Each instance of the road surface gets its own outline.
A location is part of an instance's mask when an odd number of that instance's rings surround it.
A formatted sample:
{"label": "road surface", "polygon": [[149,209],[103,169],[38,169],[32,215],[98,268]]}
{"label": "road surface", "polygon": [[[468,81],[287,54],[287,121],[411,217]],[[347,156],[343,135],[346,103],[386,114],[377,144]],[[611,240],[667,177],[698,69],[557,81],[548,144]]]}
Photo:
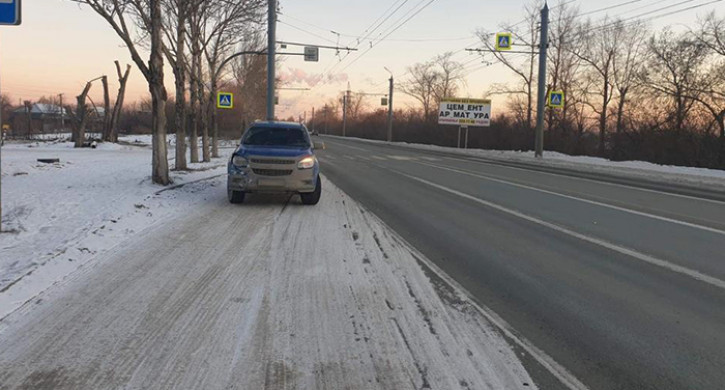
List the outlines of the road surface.
{"label": "road surface", "polygon": [[321,157],[323,171],[340,188],[368,208],[470,292],[480,303],[496,312],[518,332],[593,389],[721,389],[725,379],[725,203],[678,194],[544,172],[518,167],[510,167],[478,158],[421,151],[396,146],[325,137],[328,148]]}

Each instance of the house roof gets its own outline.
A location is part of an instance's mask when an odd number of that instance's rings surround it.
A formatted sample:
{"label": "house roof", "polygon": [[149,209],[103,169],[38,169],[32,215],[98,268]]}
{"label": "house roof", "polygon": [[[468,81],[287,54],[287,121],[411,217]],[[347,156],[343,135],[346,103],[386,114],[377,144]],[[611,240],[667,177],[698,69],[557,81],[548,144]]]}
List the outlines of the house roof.
{"label": "house roof", "polygon": [[[66,114],[66,110],[57,105],[41,103],[36,103],[31,105],[30,113],[34,115],[60,115],[61,113]],[[13,111],[15,113],[26,113],[26,107],[24,106],[18,108]]]}

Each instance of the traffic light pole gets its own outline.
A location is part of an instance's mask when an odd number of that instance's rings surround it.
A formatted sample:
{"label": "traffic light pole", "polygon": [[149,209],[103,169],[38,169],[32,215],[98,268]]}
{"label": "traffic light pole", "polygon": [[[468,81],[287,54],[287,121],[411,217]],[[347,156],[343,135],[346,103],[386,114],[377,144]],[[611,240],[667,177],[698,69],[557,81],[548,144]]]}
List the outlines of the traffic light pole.
{"label": "traffic light pole", "polygon": [[548,3],[545,5],[541,12],[541,34],[540,43],[538,87],[537,123],[536,127],[535,144],[535,154],[537,158],[543,158],[544,140],[544,125],[546,101],[547,64],[548,35],[549,13]]}

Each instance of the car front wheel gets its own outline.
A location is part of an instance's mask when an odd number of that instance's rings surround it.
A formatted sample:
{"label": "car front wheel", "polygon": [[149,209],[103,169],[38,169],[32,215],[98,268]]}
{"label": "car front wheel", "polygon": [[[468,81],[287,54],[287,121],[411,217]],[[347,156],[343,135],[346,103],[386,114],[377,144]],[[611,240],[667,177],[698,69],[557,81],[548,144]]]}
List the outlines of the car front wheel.
{"label": "car front wheel", "polygon": [[316,186],[314,192],[308,193],[300,193],[301,199],[303,204],[308,205],[314,205],[318,204],[321,197],[322,186],[322,182],[321,177],[318,176]]}
{"label": "car front wheel", "polygon": [[243,203],[245,198],[245,193],[241,191],[236,191],[229,189],[228,190],[228,198],[230,203],[235,204]]}

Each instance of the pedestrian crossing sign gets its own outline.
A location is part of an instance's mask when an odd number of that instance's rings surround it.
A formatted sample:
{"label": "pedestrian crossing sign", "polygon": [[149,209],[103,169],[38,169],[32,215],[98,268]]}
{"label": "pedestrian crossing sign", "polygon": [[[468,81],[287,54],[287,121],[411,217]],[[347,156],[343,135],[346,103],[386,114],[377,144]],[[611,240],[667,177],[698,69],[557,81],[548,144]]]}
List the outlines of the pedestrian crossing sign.
{"label": "pedestrian crossing sign", "polygon": [[512,49],[512,33],[497,33],[496,36],[496,43],[495,47],[497,51],[508,51]]}
{"label": "pedestrian crossing sign", "polygon": [[233,109],[233,95],[232,93],[220,92],[219,94],[218,92],[217,103],[217,108],[224,109]]}
{"label": "pedestrian crossing sign", "polygon": [[549,107],[558,108],[562,108],[564,107],[565,99],[565,95],[563,91],[551,91],[549,94],[548,105]]}

